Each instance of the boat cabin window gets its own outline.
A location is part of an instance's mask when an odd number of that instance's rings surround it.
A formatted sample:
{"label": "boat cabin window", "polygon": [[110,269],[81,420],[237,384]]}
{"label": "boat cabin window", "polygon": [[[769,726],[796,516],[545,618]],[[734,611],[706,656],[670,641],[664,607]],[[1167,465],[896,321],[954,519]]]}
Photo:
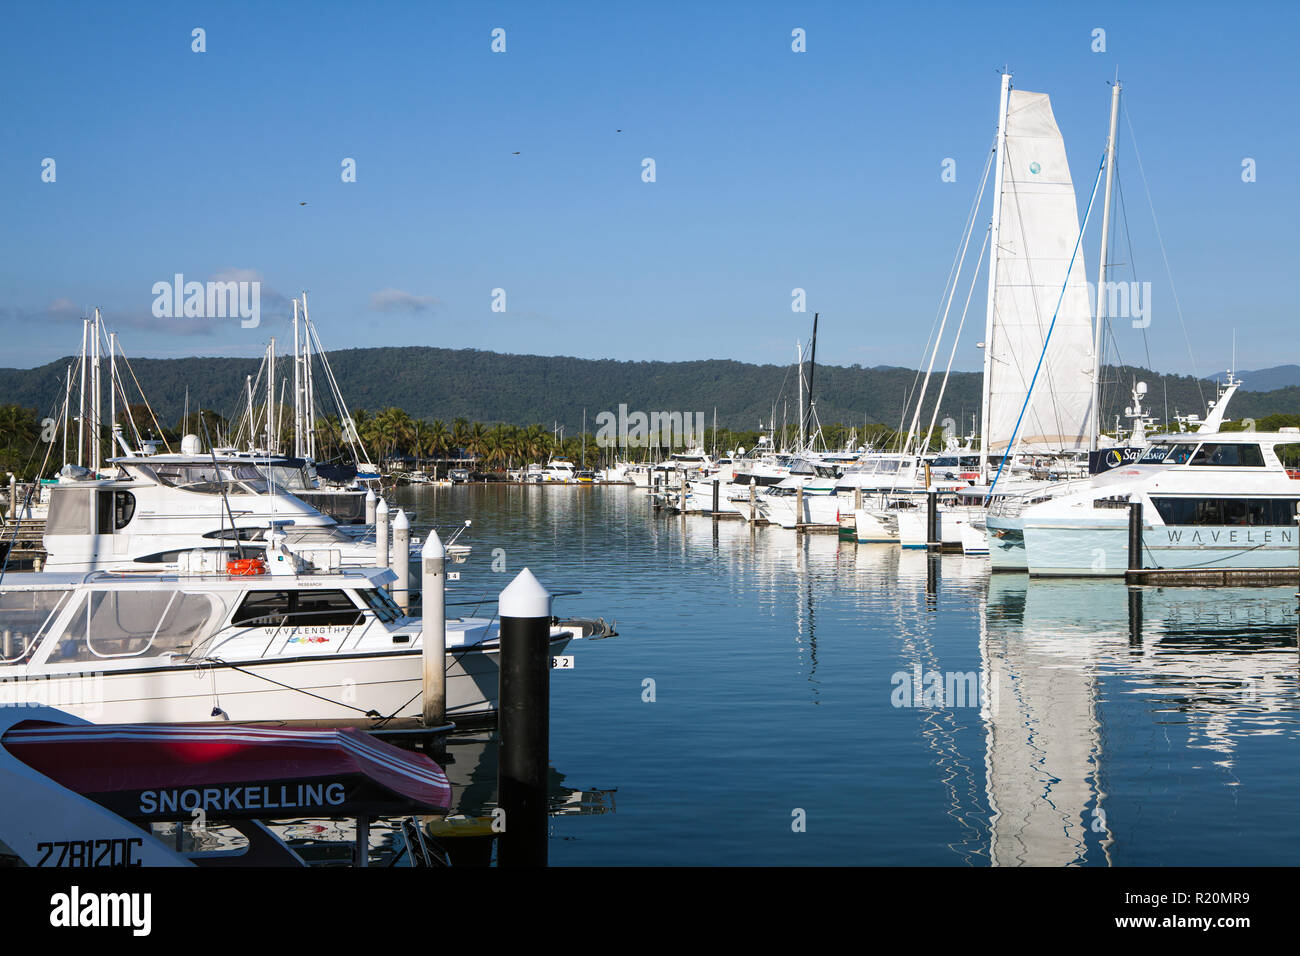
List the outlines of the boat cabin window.
{"label": "boat cabin window", "polygon": [[95,488],[55,487],[51,491],[45,534],[60,535],[86,535],[95,533],[92,521],[92,498]]}
{"label": "boat cabin window", "polygon": [[10,591],[0,592],[0,664],[7,665],[25,662],[39,643],[57,608],[71,591],[51,589],[31,591]]}
{"label": "boat cabin window", "polygon": [[242,627],[318,626],[350,626],[362,623],[364,615],[343,590],[306,590],[302,591],[253,591],[248,593],[232,618],[232,625]]}
{"label": "boat cabin window", "polygon": [[1300,468],[1300,444],[1294,443],[1283,444],[1275,445],[1273,450],[1284,467],[1292,470]]}
{"label": "boat cabin window", "polygon": [[253,527],[230,528],[225,528],[205,533],[203,538],[223,540],[261,541],[265,539],[267,528]]}
{"label": "boat cabin window", "polygon": [[1165,525],[1212,525],[1294,527],[1297,510],[1296,499],[1156,497],[1151,498]]}
{"label": "boat cabin window", "polygon": [[1227,466],[1264,467],[1264,461],[1260,446],[1252,444],[1230,444],[1204,443],[1189,462],[1193,466]]}
{"label": "boat cabin window", "polygon": [[210,595],[172,590],[93,590],[82,602],[49,658],[49,664],[89,662],[126,657],[155,656],[171,653],[187,654],[213,615],[214,605]]}

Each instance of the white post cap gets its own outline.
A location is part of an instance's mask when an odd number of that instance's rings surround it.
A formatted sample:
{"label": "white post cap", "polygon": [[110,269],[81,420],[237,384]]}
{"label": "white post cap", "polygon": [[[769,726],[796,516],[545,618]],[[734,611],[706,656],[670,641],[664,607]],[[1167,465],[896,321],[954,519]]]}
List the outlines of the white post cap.
{"label": "white post cap", "polygon": [[392,525],[394,531],[409,529],[409,521],[406,516],[404,510],[399,509]]}
{"label": "white post cap", "polygon": [[506,617],[526,619],[549,618],[551,614],[551,596],[528,568],[524,568],[502,592],[499,597],[499,613],[501,617]]}
{"label": "white post cap", "polygon": [[445,558],[445,549],[435,529],[431,529],[422,548],[421,553],[422,559],[435,558]]}

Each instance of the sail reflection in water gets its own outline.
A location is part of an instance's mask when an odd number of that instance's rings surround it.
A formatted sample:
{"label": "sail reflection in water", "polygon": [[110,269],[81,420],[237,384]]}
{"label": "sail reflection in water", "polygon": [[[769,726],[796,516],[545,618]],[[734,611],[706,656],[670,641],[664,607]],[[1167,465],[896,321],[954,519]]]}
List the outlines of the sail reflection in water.
{"label": "sail reflection in water", "polygon": [[[1286,589],[1128,588],[1120,583],[1052,581],[993,575],[981,627],[981,656],[986,679],[997,686],[983,712],[987,739],[987,797],[991,811],[989,855],[993,865],[1054,865],[1146,862],[1129,854],[1139,813],[1150,826],[1192,794],[1202,801],[1220,799],[1214,791],[1240,784],[1232,772],[1235,751],[1252,735],[1297,735],[1296,609],[1293,593]],[[1186,793],[1171,792],[1166,778],[1152,773],[1170,763],[1187,764],[1189,775],[1180,781]],[[1123,779],[1123,815],[1114,805]],[[1198,749],[1212,752],[1209,762],[1196,759]]]}

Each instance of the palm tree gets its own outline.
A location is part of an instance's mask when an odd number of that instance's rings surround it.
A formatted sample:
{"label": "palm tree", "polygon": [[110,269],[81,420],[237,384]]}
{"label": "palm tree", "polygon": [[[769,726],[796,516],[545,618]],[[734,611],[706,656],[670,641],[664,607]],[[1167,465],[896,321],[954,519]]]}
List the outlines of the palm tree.
{"label": "palm tree", "polygon": [[430,457],[433,453],[434,449],[431,426],[425,420],[418,420],[413,422],[410,428],[410,444],[409,451],[417,460]]}
{"label": "palm tree", "polygon": [[464,451],[468,451],[471,432],[468,420],[462,417],[458,417],[453,422],[450,439],[452,447]]}
{"label": "palm tree", "polygon": [[486,453],[488,431],[485,425],[479,422],[474,422],[467,430],[467,436],[463,447],[474,457],[481,457]]}
{"label": "palm tree", "polygon": [[435,456],[440,456],[447,450],[451,437],[443,421],[439,420],[434,420],[430,427],[430,438],[432,447],[432,451]]}

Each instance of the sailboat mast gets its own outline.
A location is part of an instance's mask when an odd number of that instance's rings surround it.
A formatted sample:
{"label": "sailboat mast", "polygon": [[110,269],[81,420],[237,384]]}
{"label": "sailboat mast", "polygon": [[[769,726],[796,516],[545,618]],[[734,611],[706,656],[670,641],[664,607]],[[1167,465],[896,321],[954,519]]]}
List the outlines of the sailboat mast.
{"label": "sailboat mast", "polygon": [[70,410],[70,406],[72,375],[72,366],[70,363],[67,367],[65,390],[65,400],[63,414],[63,440],[62,447],[63,465],[68,465],[68,456],[67,452]]}
{"label": "sailboat mast", "polygon": [[89,331],[89,319],[83,317],[83,339],[80,360],[79,393],[78,438],[77,463],[78,467],[84,467],[86,399],[87,383],[87,355]]}
{"label": "sailboat mast", "polygon": [[798,451],[802,453],[805,441],[804,422],[803,379],[803,363],[802,342],[797,344],[798,370],[798,414],[799,418],[798,429]]}
{"label": "sailboat mast", "polygon": [[811,429],[815,406],[814,389],[816,344],[819,313],[814,313],[814,322],[810,353],[808,383],[808,397],[809,395],[807,418],[808,423],[805,430]]}
{"label": "sailboat mast", "polygon": [[274,384],[275,340],[272,336],[268,349],[267,411],[266,417],[267,425],[267,449],[268,455],[272,450],[274,427],[273,407],[274,403]]}
{"label": "sailboat mast", "polygon": [[[314,388],[311,355],[312,328],[310,324],[306,293],[302,292],[303,343],[303,356],[304,386],[303,399],[306,434],[306,453],[309,458],[316,460],[315,433],[315,419]],[[346,429],[347,412],[341,413],[345,420],[341,424]]]}
{"label": "sailboat mast", "polygon": [[96,307],[92,333],[92,374],[93,396],[92,433],[93,448],[92,453],[92,468],[97,477],[101,464],[101,367],[100,332],[101,322],[99,309]]}
{"label": "sailboat mast", "polygon": [[1002,78],[998,122],[995,163],[995,176],[991,225],[989,266],[987,284],[986,332],[984,344],[984,350],[980,447],[980,474],[987,474],[989,435],[989,418],[995,307],[1004,158],[1006,134],[1006,125],[1011,77],[1009,73],[1003,73]]}
{"label": "sailboat mast", "polygon": [[293,453],[296,458],[303,457],[302,441],[303,419],[302,413],[300,365],[301,361],[300,342],[298,324],[299,301],[296,297],[293,301],[293,324],[294,348],[293,357],[294,421],[294,446]]}
{"label": "sailboat mast", "polygon": [[109,443],[110,458],[116,455],[116,445],[118,438],[118,425],[116,419],[117,376],[115,363],[116,341],[116,332],[109,332],[109,364],[110,380],[109,384],[110,398]]}
{"label": "sailboat mast", "polygon": [[[252,375],[246,375],[247,412],[248,416],[249,438],[249,450],[252,451],[255,447],[255,430],[257,426],[254,414],[254,406],[252,386]],[[200,425],[202,422],[200,408]]]}
{"label": "sailboat mast", "polygon": [[1090,450],[1097,450],[1099,446],[1100,422],[1100,389],[1104,320],[1104,311],[1106,299],[1106,277],[1112,190],[1116,144],[1118,111],[1121,91],[1121,85],[1117,79],[1113,87],[1107,150],[1105,189],[1101,231],[1101,247],[1098,280],[1095,292],[1096,306],[1096,315],[1094,331],[1094,362],[1092,388],[1092,407],[1090,427]]}

